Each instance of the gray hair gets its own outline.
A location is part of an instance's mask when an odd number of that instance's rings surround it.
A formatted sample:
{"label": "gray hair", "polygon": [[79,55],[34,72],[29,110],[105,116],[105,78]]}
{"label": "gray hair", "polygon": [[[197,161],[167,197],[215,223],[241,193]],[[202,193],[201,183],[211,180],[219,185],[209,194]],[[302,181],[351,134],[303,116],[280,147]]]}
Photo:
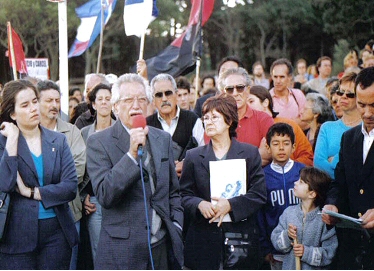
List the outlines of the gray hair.
{"label": "gray hair", "polygon": [[218,80],[219,89],[222,93],[224,90],[225,84],[223,83],[226,78],[230,75],[242,75],[245,80],[246,85],[251,86],[253,85],[253,81],[251,77],[250,77],[248,73],[244,68],[240,67],[238,68],[232,68],[227,70],[221,74]]}
{"label": "gray hair", "polygon": [[313,103],[313,107],[312,110],[313,114],[321,114],[325,112],[329,106],[329,102],[327,98],[323,94],[317,93],[308,93],[306,96],[306,101],[310,101]]}
{"label": "gray hair", "polygon": [[89,81],[94,77],[98,77],[100,78],[100,82],[109,86],[111,86],[110,85],[108,81],[105,77],[105,74],[99,73],[90,73],[85,75],[85,85],[83,93],[83,96],[86,97],[87,93],[87,86]]}
{"label": "gray hair", "polygon": [[163,81],[169,81],[173,84],[172,85],[175,93],[177,90],[177,85],[175,80],[171,75],[164,73],[160,73],[162,74],[159,74],[152,79],[150,85],[152,95],[153,95],[155,91],[154,86],[156,82]]}
{"label": "gray hair", "polygon": [[113,105],[117,103],[121,97],[119,93],[121,85],[125,83],[131,83],[135,82],[136,83],[140,83],[144,88],[148,101],[150,101],[150,96],[149,89],[145,81],[140,75],[133,73],[128,73],[120,76],[115,82],[112,87],[112,95],[111,102]]}

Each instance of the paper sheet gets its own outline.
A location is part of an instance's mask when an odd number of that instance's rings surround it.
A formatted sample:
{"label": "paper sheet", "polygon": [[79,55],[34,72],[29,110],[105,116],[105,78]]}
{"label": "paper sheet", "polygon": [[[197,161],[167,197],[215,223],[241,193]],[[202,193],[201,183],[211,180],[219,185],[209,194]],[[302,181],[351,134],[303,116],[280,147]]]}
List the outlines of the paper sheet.
{"label": "paper sheet", "polygon": [[[246,179],[246,163],[245,159],[230,159],[232,160],[210,161],[210,187],[211,197],[222,197],[228,199],[241,195],[246,194],[247,190]],[[222,221],[226,222],[231,222],[231,217],[227,214]],[[213,205],[218,202],[212,200]],[[218,222],[218,220],[214,222]]]}

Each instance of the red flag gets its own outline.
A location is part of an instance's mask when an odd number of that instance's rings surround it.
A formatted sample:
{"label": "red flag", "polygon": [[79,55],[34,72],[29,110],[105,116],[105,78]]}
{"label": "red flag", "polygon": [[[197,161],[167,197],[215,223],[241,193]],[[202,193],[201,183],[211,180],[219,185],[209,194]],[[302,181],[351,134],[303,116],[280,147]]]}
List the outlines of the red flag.
{"label": "red flag", "polygon": [[[8,40],[9,60],[10,66],[13,67],[13,63],[15,62],[17,71],[20,73],[27,74],[27,69],[25,60],[25,56],[22,43],[18,35],[11,26],[9,22],[8,23],[7,27],[8,35]],[[12,58],[11,47],[13,47],[15,61],[14,62]]]}

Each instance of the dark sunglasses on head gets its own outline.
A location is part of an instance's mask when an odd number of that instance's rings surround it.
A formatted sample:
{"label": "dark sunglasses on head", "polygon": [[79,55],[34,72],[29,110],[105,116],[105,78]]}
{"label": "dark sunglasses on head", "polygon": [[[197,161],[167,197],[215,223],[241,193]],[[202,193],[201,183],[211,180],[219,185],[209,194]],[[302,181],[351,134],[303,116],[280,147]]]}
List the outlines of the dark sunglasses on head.
{"label": "dark sunglasses on head", "polygon": [[174,92],[172,90],[168,90],[164,92],[158,92],[153,95],[157,98],[162,98],[164,94],[166,97],[172,96],[170,95],[173,95]]}
{"label": "dark sunglasses on head", "polygon": [[244,91],[246,87],[246,85],[240,84],[239,85],[231,86],[227,86],[224,88],[225,92],[229,94],[233,94],[234,90],[235,88],[239,94],[240,93],[244,92]]}
{"label": "dark sunglasses on head", "polygon": [[343,96],[345,94],[347,98],[355,98],[355,93],[351,93],[346,91],[344,91],[339,90],[335,93],[339,96]]}

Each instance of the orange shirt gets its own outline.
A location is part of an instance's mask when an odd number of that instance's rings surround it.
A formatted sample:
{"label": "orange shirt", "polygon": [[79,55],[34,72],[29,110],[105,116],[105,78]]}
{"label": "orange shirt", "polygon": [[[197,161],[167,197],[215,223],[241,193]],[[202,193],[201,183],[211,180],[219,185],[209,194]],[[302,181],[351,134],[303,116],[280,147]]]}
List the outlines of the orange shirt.
{"label": "orange shirt", "polygon": [[276,117],[274,120],[275,123],[286,123],[292,126],[293,130],[295,134],[295,141],[296,145],[295,150],[291,156],[290,158],[295,161],[302,163],[307,166],[313,166],[313,156],[314,156],[311,144],[310,143],[302,130],[298,124],[294,121],[288,118]]}

